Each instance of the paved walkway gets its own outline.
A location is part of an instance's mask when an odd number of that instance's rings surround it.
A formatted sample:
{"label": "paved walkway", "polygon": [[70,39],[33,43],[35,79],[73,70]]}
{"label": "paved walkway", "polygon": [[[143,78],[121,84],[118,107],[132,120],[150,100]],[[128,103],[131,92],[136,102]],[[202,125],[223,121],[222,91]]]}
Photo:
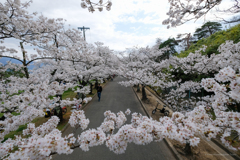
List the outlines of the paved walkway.
{"label": "paved walkway", "polygon": [[[118,76],[112,81],[108,82],[108,84],[103,88],[102,97],[100,102],[97,101],[97,96],[93,98],[93,99],[90,103],[84,110],[87,118],[91,119],[90,120],[89,128],[95,128],[99,126],[102,122],[104,118],[103,114],[106,110],[110,110],[116,114],[119,110],[124,112],[128,107],[131,111],[131,113],[136,112],[146,115],[142,108],[141,104],[135,95],[131,87],[124,87],[117,83],[118,82],[124,80],[124,79]],[[53,157],[56,160],[73,160],[77,159],[88,160],[161,160],[175,160],[174,156],[165,143],[163,142],[153,142],[149,145],[143,146],[132,144],[133,143],[128,144],[127,150],[125,154],[117,155],[112,152],[105,145],[90,148],[90,151],[86,152],[83,151],[79,148],[75,149],[71,155],[57,155]],[[71,133],[74,130],[70,127],[64,132],[64,135]],[[76,134],[80,134],[82,132],[81,129],[76,130]],[[130,123],[130,116],[127,116],[128,120],[127,123]]]}

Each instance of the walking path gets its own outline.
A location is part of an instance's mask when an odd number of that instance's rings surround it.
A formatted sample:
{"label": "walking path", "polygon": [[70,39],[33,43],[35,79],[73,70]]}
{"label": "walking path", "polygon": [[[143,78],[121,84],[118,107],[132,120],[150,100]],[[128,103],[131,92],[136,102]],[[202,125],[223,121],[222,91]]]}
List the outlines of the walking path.
{"label": "walking path", "polygon": [[[96,95],[90,103],[84,110],[87,118],[91,119],[90,120],[89,128],[94,128],[99,127],[102,122],[104,118],[103,114],[106,110],[110,110],[115,113],[121,111],[125,111],[128,107],[131,111],[131,113],[136,112],[141,114],[146,115],[139,101],[135,95],[131,87],[125,87],[118,84],[119,81],[123,81],[124,79],[118,76],[114,80],[109,82],[103,89],[100,102],[98,102],[98,98]],[[175,160],[174,156],[170,150],[162,140],[161,142],[153,142],[150,144],[145,146],[137,145],[130,143],[127,148],[126,152],[123,154],[117,155],[109,150],[105,145],[90,148],[90,151],[86,152],[83,151],[79,148],[75,149],[73,153],[69,155],[57,155],[53,157],[56,160],[73,160],[77,159],[90,160],[160,160],[158,159],[165,160]],[[73,130],[73,128],[69,127],[62,133],[65,135],[71,133]],[[76,134],[80,135],[82,131],[79,128],[76,132]],[[128,120],[127,123],[130,123],[130,116],[127,116]]]}

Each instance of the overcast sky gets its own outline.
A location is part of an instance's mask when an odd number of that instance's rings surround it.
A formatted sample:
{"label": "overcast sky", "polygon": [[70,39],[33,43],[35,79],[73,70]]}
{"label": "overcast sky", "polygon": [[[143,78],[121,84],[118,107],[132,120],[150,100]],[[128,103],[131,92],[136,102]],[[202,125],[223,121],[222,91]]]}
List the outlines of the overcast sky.
{"label": "overcast sky", "polygon": [[[167,29],[168,26],[162,25],[162,21],[167,18],[166,12],[168,11],[169,7],[168,0],[112,0],[113,4],[111,11],[107,11],[104,9],[102,13],[98,11],[91,13],[86,9],[82,9],[80,5],[81,0],[33,0],[33,4],[28,8],[29,12],[37,12],[49,18],[62,18],[66,19],[66,27],[75,28],[85,26],[91,29],[86,31],[86,38],[87,42],[92,43],[98,41],[102,42],[111,49],[122,51],[129,47],[138,46],[144,47],[147,46],[152,46],[158,37],[165,40],[169,37],[176,37],[176,34],[194,32],[196,28],[200,27],[203,23],[203,19],[196,22],[192,21],[179,27]],[[212,15],[205,18],[208,20],[212,20],[213,16]],[[0,0],[2,2],[6,0]],[[227,6],[227,3],[223,4]]]}

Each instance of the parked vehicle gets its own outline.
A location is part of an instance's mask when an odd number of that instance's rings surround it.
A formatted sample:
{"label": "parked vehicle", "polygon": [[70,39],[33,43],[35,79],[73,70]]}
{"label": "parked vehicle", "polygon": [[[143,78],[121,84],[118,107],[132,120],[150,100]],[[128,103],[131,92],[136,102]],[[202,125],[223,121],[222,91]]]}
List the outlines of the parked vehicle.
{"label": "parked vehicle", "polygon": [[157,104],[155,108],[152,112],[152,114],[155,114],[157,110],[159,110],[161,114],[162,113],[165,115],[163,116],[168,116],[169,114],[169,110],[164,109],[167,107],[165,106],[164,104],[162,109],[159,109],[157,108],[160,103],[160,102],[157,101]]}

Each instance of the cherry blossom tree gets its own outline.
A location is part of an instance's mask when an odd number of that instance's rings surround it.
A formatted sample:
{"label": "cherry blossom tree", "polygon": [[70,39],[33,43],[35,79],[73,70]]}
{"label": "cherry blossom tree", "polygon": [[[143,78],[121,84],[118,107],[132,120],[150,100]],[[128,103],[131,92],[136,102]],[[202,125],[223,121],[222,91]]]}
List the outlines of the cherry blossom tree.
{"label": "cherry blossom tree", "polygon": [[[197,20],[203,17],[209,13],[213,9],[218,7],[223,1],[219,0],[210,0],[212,1],[206,0],[198,0],[194,1],[186,0],[169,0],[170,7],[168,13],[167,11],[168,18],[162,22],[164,25],[168,25],[168,28],[173,27],[184,24],[185,23],[192,20]],[[229,8],[220,10],[218,9],[219,12],[227,13],[231,13],[235,15],[239,13],[239,0],[235,0],[231,2],[227,2],[232,4]],[[239,17],[235,19],[231,22],[235,22],[239,21]]]}
{"label": "cherry blossom tree", "polygon": [[96,10],[101,11],[99,12],[103,11],[103,8],[106,7],[106,10],[109,11],[111,10],[112,3],[111,0],[106,1],[108,2],[103,2],[103,0],[99,0],[96,4],[94,1],[90,0],[82,0],[81,5],[82,8],[88,8],[89,12],[93,12],[92,13]]}
{"label": "cherry blossom tree", "polygon": [[1,26],[0,35],[1,43],[4,43],[4,40],[9,39],[9,38],[18,40],[22,53],[22,57],[16,56],[17,50],[12,48],[8,48],[5,46],[1,46],[0,57],[6,57],[18,60],[23,64],[23,69],[27,78],[29,78],[28,68],[29,64],[39,59],[53,59],[52,55],[46,54],[47,53],[41,55],[34,53],[28,54],[24,47],[24,45],[30,44],[35,46],[44,44],[50,41],[51,35],[59,31],[63,27],[63,23],[62,19],[49,19],[43,16],[37,16],[37,13],[35,12],[31,14],[25,9],[30,5],[31,1],[23,3],[18,0],[14,1],[10,0],[2,4],[1,2],[0,6],[2,11],[1,14],[0,24]]}
{"label": "cherry blossom tree", "polygon": [[[19,70],[23,67],[24,71],[25,77],[17,77],[13,75],[1,81],[1,108],[0,106],[1,113],[4,113],[4,119],[1,123],[1,130],[0,139],[3,140],[3,137],[11,131],[17,130],[18,126],[31,122],[34,118],[44,116],[43,108],[52,108],[56,106],[63,106],[75,104],[76,100],[70,101],[69,99],[59,101],[59,97],[54,97],[56,95],[61,95],[64,91],[77,85],[79,81],[83,81],[83,76],[90,77],[100,69],[102,65],[107,63],[105,59],[99,61],[99,55],[97,58],[94,47],[85,43],[77,30],[64,30],[62,20],[60,19],[48,19],[42,16],[36,17],[36,13],[31,15],[26,10],[30,2],[26,3],[22,3],[19,1],[13,1],[9,0],[3,4],[1,3],[2,10],[1,15],[1,34],[2,44],[6,38],[13,38],[19,40],[22,51],[23,58],[20,58],[12,54],[18,52],[14,49],[9,49],[5,46],[1,46],[1,57],[7,57],[15,59],[23,63],[20,65],[10,63],[7,65],[1,67],[1,73],[9,69]],[[24,49],[23,44],[29,44],[35,46],[36,53],[29,53]],[[33,62],[39,63],[41,67],[28,72],[27,66]],[[90,90],[84,87],[77,91],[87,94]],[[69,82],[65,84],[59,83],[60,79]],[[111,55],[110,49],[106,52],[106,48],[103,52],[107,53]],[[14,116],[10,113],[16,112],[20,115]],[[89,101],[91,99],[87,98],[85,102]],[[101,71],[106,74],[107,72],[103,70]],[[55,117],[54,122],[58,121]],[[98,73],[98,76],[103,74]],[[54,102],[54,105],[49,105]]]}
{"label": "cherry blossom tree", "polygon": [[[204,134],[209,139],[215,137],[219,133],[224,133],[221,139],[223,143],[227,145],[230,148],[235,150],[239,148],[233,148],[227,140],[226,142],[226,137],[229,136],[232,130],[239,132],[239,128],[234,124],[239,123],[239,118],[240,114],[234,110],[232,111],[229,106],[234,105],[239,106],[239,101],[236,95],[238,95],[238,86],[239,60],[239,43],[234,44],[232,41],[228,41],[220,46],[218,50],[221,54],[214,54],[210,57],[202,55],[202,52],[207,48],[203,48],[195,53],[191,53],[185,58],[172,57],[168,60],[157,64],[149,58],[152,52],[148,52],[149,56],[144,57],[144,62],[150,62],[146,66],[141,60],[137,61],[141,55],[140,48],[133,64],[131,60],[128,67],[122,72],[126,77],[130,77],[128,81],[120,83],[124,85],[129,85],[138,84],[139,82],[154,86],[160,89],[174,87],[169,93],[161,98],[168,104],[169,104],[175,113],[180,112],[187,119],[189,118],[189,114],[193,113],[197,110],[201,113],[204,109],[204,114],[206,114],[209,120],[205,122],[214,127],[214,130],[205,130]],[[185,74],[203,74],[211,76],[211,73],[217,73],[214,77],[208,78],[202,78],[201,81],[183,81],[178,78],[174,78],[171,72],[167,72],[163,70],[164,68],[170,70],[168,71],[182,69]],[[208,92],[213,92],[212,96],[200,97],[196,99],[193,97],[190,99],[186,100],[186,91],[190,90],[193,92],[200,92],[203,88]],[[184,106],[191,106],[191,112],[186,112]],[[185,138],[187,146],[190,145],[189,138]],[[155,70],[149,69],[153,66],[158,66]],[[198,106],[201,106],[200,111]],[[230,116],[232,118],[225,118]],[[131,57],[131,53],[129,57]]]}
{"label": "cherry blossom tree", "polygon": [[146,86],[144,85],[152,85],[157,77],[153,74],[161,74],[161,67],[165,64],[163,63],[167,61],[162,61],[162,65],[156,62],[163,55],[167,49],[166,47],[159,50],[159,44],[157,44],[151,48],[148,47],[144,48],[132,48],[127,50],[128,54],[128,56],[123,56],[121,59],[122,65],[120,68],[118,73],[120,73],[120,74],[128,79],[128,81],[126,82],[120,83],[126,86],[128,86],[142,84],[142,100],[146,100],[147,99],[144,87]]}
{"label": "cherry blossom tree", "polygon": [[[198,143],[200,139],[190,139],[195,133],[199,134],[209,139],[216,136],[219,132],[224,132],[222,138],[222,142],[231,148],[234,149],[225,139],[229,134],[231,130],[235,130],[239,131],[239,127],[235,124],[239,123],[239,113],[233,112],[226,112],[227,104],[232,103],[239,103],[235,95],[238,94],[237,88],[238,84],[237,80],[238,78],[239,59],[238,55],[239,51],[239,43],[233,45],[233,42],[228,41],[219,47],[220,54],[216,55],[214,54],[209,57],[203,56],[199,50],[195,53],[190,53],[188,57],[182,58],[173,57],[166,61],[161,61],[161,63],[155,63],[152,60],[152,49],[139,49],[128,51],[129,55],[128,57],[123,57],[122,61],[126,68],[120,66],[120,73],[129,79],[127,82],[122,82],[123,85],[130,85],[142,83],[163,88],[176,87],[177,89],[172,89],[170,97],[175,97],[179,94],[182,100],[185,97],[184,92],[188,90],[199,92],[202,87],[206,90],[214,93],[211,97],[207,96],[201,98],[201,107],[199,103],[195,103],[192,111],[184,114],[175,112],[171,120],[175,120],[175,116],[180,119],[176,121],[181,129],[184,129],[184,133],[179,133],[185,135],[181,142],[191,144],[193,142]],[[169,27],[174,27],[186,23],[186,22],[194,19],[198,19],[207,14],[210,10],[219,5],[223,1],[181,1],[171,0],[170,3],[170,11],[166,14],[170,17],[162,23],[165,24]],[[177,81],[173,81],[171,74],[163,69],[167,69],[168,71],[181,69],[186,74],[194,74],[198,73],[205,74],[213,73],[217,75],[209,79],[204,77],[201,82],[193,82],[189,81],[181,82],[181,78]],[[226,10],[235,13],[239,13],[239,5],[238,1],[234,1],[232,7]],[[218,118],[213,118],[209,112],[213,112]],[[174,102],[175,103],[173,98],[165,99],[170,102]],[[196,132],[192,135],[194,129]],[[229,71],[229,75],[225,73]],[[189,123],[194,122],[194,125]],[[227,76],[223,78],[225,74]],[[189,126],[195,126],[192,128]]]}
{"label": "cherry blossom tree", "polygon": [[[1,46],[1,58],[8,55],[24,63],[18,65],[10,63],[5,66],[1,66],[0,71],[4,72],[9,68],[18,70],[22,67],[26,68],[28,64],[34,61],[37,66],[33,71],[23,70],[25,77],[21,77],[13,75],[0,81],[0,112],[4,114],[5,119],[0,122],[0,140],[2,141],[6,134],[17,129],[20,125],[28,123],[27,129],[23,130],[23,136],[16,136],[1,143],[0,154],[1,159],[50,159],[52,154],[71,154],[74,148],[80,147],[84,151],[89,151],[91,147],[105,144],[110,150],[117,154],[123,154],[127,148],[128,143],[134,143],[138,145],[144,145],[154,141],[160,141],[164,138],[170,138],[186,144],[186,151],[189,151],[189,147],[198,145],[201,137],[211,139],[222,133],[221,138],[222,142],[230,148],[236,150],[240,148],[234,148],[226,139],[233,129],[240,134],[240,112],[228,111],[228,104],[239,104],[240,85],[239,64],[240,43],[235,44],[231,41],[227,41],[218,48],[220,54],[212,54],[210,58],[201,54],[204,48],[183,58],[173,57],[156,61],[157,58],[162,56],[169,48],[159,48],[160,43],[152,47],[128,49],[128,56],[116,57],[110,49],[99,42],[94,45],[85,43],[77,30],[72,29],[64,30],[62,20],[50,20],[42,16],[37,18],[27,12],[26,8],[30,3],[21,3],[17,0],[13,1],[7,0],[4,4],[0,3],[1,10],[0,25],[0,35],[3,42],[7,38],[16,38],[23,44],[33,44],[36,48],[36,53],[27,53],[22,46],[23,59],[10,54],[18,52],[5,46]],[[79,135],[70,134],[65,137],[56,128],[59,121],[59,117],[53,116],[45,123],[38,127],[31,122],[34,118],[44,116],[43,108],[49,107],[72,105],[80,100],[61,100],[55,95],[61,95],[64,91],[77,86],[84,81],[87,82],[94,79],[107,76],[116,72],[129,80],[121,83],[127,87],[138,83],[158,88],[167,88],[174,87],[165,99],[175,112],[171,117],[162,117],[157,121],[137,113],[132,113],[131,124],[125,124],[127,117],[132,112],[128,109],[125,113],[121,111],[116,114],[109,111],[104,112],[104,120],[98,128],[88,129],[89,121],[82,110],[72,112],[69,123],[73,127],[81,128],[83,132]],[[186,112],[180,108],[184,105],[185,91],[190,89],[194,92],[198,92],[202,88],[209,92],[213,92],[212,96],[202,97],[200,101],[189,100],[185,103],[194,103],[190,111]],[[202,78],[201,82],[183,81],[177,77],[173,77],[171,70],[181,70],[186,74],[200,73],[204,74],[217,73],[212,77]],[[82,88],[78,88],[76,92],[89,93],[89,88],[81,84]],[[219,3],[212,1],[206,9],[210,9]],[[86,1],[93,13],[92,1]],[[20,114],[13,117],[12,112],[16,112]],[[170,23],[178,24],[173,19]],[[60,83],[63,79],[67,84]],[[201,12],[196,12],[199,17]],[[49,105],[55,101],[54,105]],[[86,101],[91,100],[89,97]]]}

